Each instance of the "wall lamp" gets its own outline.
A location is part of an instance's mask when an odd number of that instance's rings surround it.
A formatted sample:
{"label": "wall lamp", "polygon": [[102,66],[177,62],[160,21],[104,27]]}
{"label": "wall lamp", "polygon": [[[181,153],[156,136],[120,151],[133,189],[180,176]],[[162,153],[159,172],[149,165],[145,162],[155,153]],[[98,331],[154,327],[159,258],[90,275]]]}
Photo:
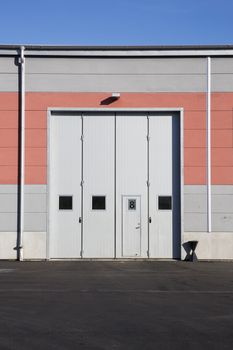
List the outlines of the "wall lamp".
{"label": "wall lamp", "polygon": [[120,98],[120,93],[118,93],[114,92],[113,94],[112,92],[112,99],[117,100]]}
{"label": "wall lamp", "polygon": [[103,100],[102,100],[100,104],[103,105],[108,105],[120,99],[120,93],[117,93],[115,92],[113,93],[108,97]]}

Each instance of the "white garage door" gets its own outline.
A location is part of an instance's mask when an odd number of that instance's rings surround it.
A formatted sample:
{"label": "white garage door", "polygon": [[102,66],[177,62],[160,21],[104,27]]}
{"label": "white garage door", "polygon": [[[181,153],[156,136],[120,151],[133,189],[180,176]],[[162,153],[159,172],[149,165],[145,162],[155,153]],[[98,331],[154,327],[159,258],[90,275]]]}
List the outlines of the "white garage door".
{"label": "white garage door", "polygon": [[50,118],[50,146],[49,157],[50,161],[49,202],[49,258],[55,258],[137,258],[179,258],[180,250],[180,166],[179,117],[166,114],[162,115],[150,113],[103,113],[84,113],[77,115],[66,115],[52,114]]}

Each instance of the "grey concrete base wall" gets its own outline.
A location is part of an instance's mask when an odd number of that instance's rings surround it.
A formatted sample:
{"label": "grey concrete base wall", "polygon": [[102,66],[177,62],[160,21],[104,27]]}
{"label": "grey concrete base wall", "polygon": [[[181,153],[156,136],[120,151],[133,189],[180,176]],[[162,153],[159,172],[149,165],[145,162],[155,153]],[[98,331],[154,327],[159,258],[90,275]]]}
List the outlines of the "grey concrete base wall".
{"label": "grey concrete base wall", "polygon": [[[183,244],[191,240],[197,240],[198,242],[196,252],[198,259],[213,260],[215,259],[220,260],[226,260],[233,259],[233,232],[215,232],[211,233],[203,232],[184,232],[182,236],[182,254],[181,258],[185,260],[186,253]],[[25,260],[36,260],[34,259],[42,260],[46,259],[46,232],[25,232],[23,236],[23,256]],[[0,232],[0,259],[16,259],[16,244],[17,236],[16,232]]]}
{"label": "grey concrete base wall", "polygon": [[[184,232],[207,232],[207,187],[204,185],[199,186],[195,185],[185,185],[184,188]],[[211,200],[212,198],[212,232],[233,232],[233,185],[215,185],[211,187],[212,193]]]}
{"label": "grey concrete base wall", "polygon": [[[46,232],[24,232],[23,237],[23,259],[25,260],[29,259],[30,260],[42,260],[46,259]],[[0,260],[6,259],[7,260],[17,260],[17,252],[16,248],[17,238],[17,232],[0,232]]]}
{"label": "grey concrete base wall", "polygon": [[184,247],[183,249],[183,244],[193,240],[197,240],[198,242],[197,247],[195,251],[198,259],[209,260],[233,260],[233,232],[214,232],[210,233],[204,232],[184,232],[182,239],[182,254],[181,258],[185,260],[186,254]]}

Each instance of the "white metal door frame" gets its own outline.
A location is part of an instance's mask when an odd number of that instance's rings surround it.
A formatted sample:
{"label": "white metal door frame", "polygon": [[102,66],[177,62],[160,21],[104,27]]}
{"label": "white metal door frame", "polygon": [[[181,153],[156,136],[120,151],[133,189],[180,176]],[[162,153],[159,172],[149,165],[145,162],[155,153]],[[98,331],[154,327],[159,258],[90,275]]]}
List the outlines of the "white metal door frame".
{"label": "white metal door frame", "polygon": [[[161,113],[178,113],[180,121],[180,207],[181,229],[181,243],[183,240],[184,231],[183,218],[184,206],[183,202],[184,180],[184,132],[183,130],[184,110],[182,107],[178,108],[177,107],[171,108],[109,108],[78,108],[56,107],[49,107],[47,110],[47,228],[46,251],[46,256],[47,260],[51,260],[50,253],[50,234],[49,230],[50,224],[50,193],[51,175],[50,154],[50,150],[51,146],[50,141],[51,128],[50,126],[51,122],[50,122],[52,115],[59,115],[64,114],[68,116],[76,113],[97,112],[111,112],[115,113],[120,112],[141,112],[148,113],[152,112]],[[83,245],[83,228],[81,237]],[[149,238],[148,241],[148,251],[149,249]],[[148,223],[149,221],[149,212],[148,214]],[[180,245],[180,253],[182,247]]]}

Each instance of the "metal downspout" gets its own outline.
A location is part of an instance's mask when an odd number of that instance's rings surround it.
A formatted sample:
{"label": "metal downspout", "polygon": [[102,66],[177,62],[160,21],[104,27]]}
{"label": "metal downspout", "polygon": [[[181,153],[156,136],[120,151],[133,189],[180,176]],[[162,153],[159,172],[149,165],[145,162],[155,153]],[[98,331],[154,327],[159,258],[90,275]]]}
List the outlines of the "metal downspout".
{"label": "metal downspout", "polygon": [[20,61],[19,59],[20,67],[20,180],[20,197],[19,202],[20,202],[19,225],[19,229],[18,250],[18,260],[23,262],[23,243],[24,221],[24,194],[25,172],[25,57],[24,55],[25,47],[21,45],[20,50]]}
{"label": "metal downspout", "polygon": [[212,213],[211,192],[211,57],[207,57],[207,100],[206,98],[207,103],[206,110],[207,110],[206,123],[206,130],[207,150],[206,154],[207,156],[207,164],[206,162],[207,168],[207,231],[210,233],[212,230]]}

